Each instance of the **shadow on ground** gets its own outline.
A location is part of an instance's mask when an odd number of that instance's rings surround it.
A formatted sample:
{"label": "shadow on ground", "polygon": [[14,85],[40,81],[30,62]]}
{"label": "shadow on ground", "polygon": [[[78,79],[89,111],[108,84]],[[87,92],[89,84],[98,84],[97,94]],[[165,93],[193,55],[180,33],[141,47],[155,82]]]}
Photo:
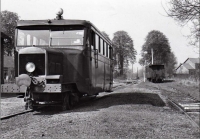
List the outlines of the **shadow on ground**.
{"label": "shadow on ground", "polygon": [[[102,96],[97,96],[97,98],[91,97],[82,98],[80,102],[71,110],[62,111],[65,113],[78,112],[92,111],[96,111],[100,109],[107,108],[113,106],[121,105],[140,104],[144,104],[156,106],[161,107],[165,106],[165,104],[158,94],[150,93],[117,93],[113,94],[110,94]],[[61,111],[58,106],[56,107],[46,107],[46,108],[41,110],[34,114],[37,115],[52,115],[58,113],[62,112]]]}
{"label": "shadow on ground", "polygon": [[164,80],[161,82],[153,82],[151,83],[160,84],[167,83],[174,82],[174,80]]}
{"label": "shadow on ground", "polygon": [[107,108],[113,106],[122,105],[139,104],[144,104],[156,106],[161,107],[165,106],[165,104],[163,100],[162,100],[158,94],[148,93],[114,93],[116,94],[111,94],[100,97],[97,97],[97,99],[92,99],[82,102],[81,102],[70,112],[74,112],[91,111],[95,111],[100,109]]}

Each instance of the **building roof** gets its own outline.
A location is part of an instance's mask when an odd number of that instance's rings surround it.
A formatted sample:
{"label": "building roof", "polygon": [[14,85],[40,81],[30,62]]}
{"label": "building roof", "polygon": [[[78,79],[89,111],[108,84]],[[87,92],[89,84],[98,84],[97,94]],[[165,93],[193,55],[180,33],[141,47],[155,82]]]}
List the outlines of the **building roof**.
{"label": "building roof", "polygon": [[187,58],[185,62],[184,63],[189,60],[194,63],[199,63],[200,59],[199,61],[199,58]]}
{"label": "building roof", "polygon": [[10,68],[14,68],[14,58],[11,56],[4,56],[4,67]]}
{"label": "building roof", "polygon": [[196,64],[194,63],[200,63],[200,58],[187,58],[184,62],[183,64],[179,63],[181,64],[176,68],[176,70],[182,66],[183,65],[185,68],[190,69],[194,69],[190,64],[186,64],[186,63],[189,59],[192,63]]}
{"label": "building roof", "polygon": [[191,62],[192,61],[194,63],[199,63],[200,59],[199,61],[199,58],[189,58]]}
{"label": "building roof", "polygon": [[182,64],[185,68],[190,69],[195,69],[189,64],[185,63]]}

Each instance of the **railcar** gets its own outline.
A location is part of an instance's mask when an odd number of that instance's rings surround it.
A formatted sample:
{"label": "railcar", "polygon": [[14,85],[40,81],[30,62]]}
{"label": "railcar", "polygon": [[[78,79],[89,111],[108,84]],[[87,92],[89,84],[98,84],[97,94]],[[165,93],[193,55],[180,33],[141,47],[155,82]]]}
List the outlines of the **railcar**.
{"label": "railcar", "polygon": [[154,64],[152,65],[146,66],[146,74],[147,80],[154,82],[162,82],[164,80],[165,76],[165,70],[164,65]]}
{"label": "railcar", "polygon": [[109,92],[112,91],[113,77],[113,68],[112,57],[113,49],[110,40],[105,37],[91,22],[83,20],[67,20],[62,18],[62,12],[58,12],[56,19],[48,20],[22,20],[17,23],[15,34],[15,62],[16,84],[2,85],[2,92],[12,92],[19,93],[25,91],[24,100],[26,104],[25,108],[35,109],[42,104],[58,104],[61,106],[62,110],[71,109],[81,96],[90,95],[98,95],[98,93],[105,91]]}

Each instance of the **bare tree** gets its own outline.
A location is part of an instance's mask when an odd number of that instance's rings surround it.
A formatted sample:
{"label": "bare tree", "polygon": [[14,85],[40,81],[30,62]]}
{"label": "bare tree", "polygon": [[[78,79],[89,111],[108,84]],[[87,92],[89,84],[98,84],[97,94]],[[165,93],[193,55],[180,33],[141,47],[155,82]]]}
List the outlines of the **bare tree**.
{"label": "bare tree", "polygon": [[166,11],[168,15],[169,16],[173,18],[182,26],[183,26],[189,23],[192,23],[192,25],[190,29],[191,30],[191,34],[189,36],[190,40],[191,38],[190,44],[199,48],[199,44],[200,30],[200,1],[198,0],[170,0],[169,5],[169,9],[170,10]]}

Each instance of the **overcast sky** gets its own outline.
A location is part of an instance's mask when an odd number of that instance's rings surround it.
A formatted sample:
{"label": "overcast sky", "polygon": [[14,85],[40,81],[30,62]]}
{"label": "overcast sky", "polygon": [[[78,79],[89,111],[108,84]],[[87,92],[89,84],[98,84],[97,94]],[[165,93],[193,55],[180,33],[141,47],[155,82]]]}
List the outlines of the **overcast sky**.
{"label": "overcast sky", "polygon": [[[6,10],[13,12],[15,12],[20,16],[20,20],[52,19],[56,17],[56,10],[63,7],[64,13],[63,15],[64,19],[78,19],[87,20],[93,23],[99,30],[104,31],[108,34],[112,41],[113,38],[113,34],[117,31],[123,30],[127,32],[134,41],[134,47],[137,51],[137,63],[140,57],[141,48],[144,43],[144,40],[148,33],[153,30],[157,30],[163,33],[168,39],[172,50],[177,58],[178,63],[182,63],[189,57],[194,58],[199,56],[196,52],[195,54],[193,47],[188,45],[189,40],[185,36],[189,35],[190,31],[188,26],[180,27],[180,25],[171,18],[167,17],[163,7],[167,8],[167,4],[170,0],[1,0],[1,11]],[[138,64],[134,64],[134,69],[138,68]]]}

